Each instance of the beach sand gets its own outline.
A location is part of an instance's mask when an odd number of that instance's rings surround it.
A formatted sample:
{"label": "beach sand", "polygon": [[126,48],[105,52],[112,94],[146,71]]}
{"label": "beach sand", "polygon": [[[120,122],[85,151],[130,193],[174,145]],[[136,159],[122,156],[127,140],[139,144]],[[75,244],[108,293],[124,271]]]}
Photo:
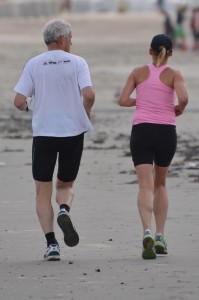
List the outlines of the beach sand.
{"label": "beach sand", "polygon": [[[92,115],[94,130],[86,135],[84,151],[78,178],[75,185],[75,194],[71,215],[80,236],[80,244],[74,248],[65,247],[61,231],[55,221],[55,231],[61,247],[61,262],[44,262],[45,242],[35,211],[35,194],[31,171],[31,114],[21,113],[13,107],[14,87],[21,73],[24,63],[31,57],[45,50],[40,30],[47,20],[46,18],[32,19],[0,19],[1,59],[0,82],[1,99],[0,104],[0,196],[0,300],[53,300],[57,299],[78,300],[131,300],[188,300],[198,300],[199,290],[198,230],[199,222],[198,214],[199,208],[198,194],[199,172],[199,134],[198,115],[199,111],[198,92],[198,63],[199,55],[190,51],[184,52],[176,50],[170,62],[171,66],[182,71],[186,80],[190,98],[190,102],[183,116],[177,119],[178,141],[178,149],[170,169],[168,180],[168,190],[170,202],[166,231],[169,255],[145,262],[141,257],[142,243],[142,227],[138,214],[136,197],[138,188],[135,174],[129,152],[129,139],[133,109],[122,108],[117,105],[118,94],[132,68],[150,62],[150,58],[147,54],[151,37],[162,31],[162,20],[160,14],[132,14],[64,15],[73,26],[73,52],[86,58],[90,68],[94,88],[96,92],[96,101]],[[58,208],[53,200],[56,214]],[[188,36],[190,45],[193,40]]]}

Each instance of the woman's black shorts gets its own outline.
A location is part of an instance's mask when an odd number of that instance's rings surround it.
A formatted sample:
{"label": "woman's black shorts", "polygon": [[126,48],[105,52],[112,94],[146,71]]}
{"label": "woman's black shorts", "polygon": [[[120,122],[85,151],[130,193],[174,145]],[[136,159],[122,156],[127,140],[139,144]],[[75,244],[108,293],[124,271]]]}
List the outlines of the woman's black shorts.
{"label": "woman's black shorts", "polygon": [[157,166],[164,167],[168,167],[170,164],[174,156],[176,150],[177,142],[176,126],[172,125],[141,123],[143,124],[133,125],[131,135],[130,144],[130,148],[132,156],[133,161],[135,166],[142,164],[151,164],[155,163]]}
{"label": "woman's black shorts", "polygon": [[52,181],[55,167],[58,155],[58,167],[57,178],[62,181],[67,182],[74,181],[76,178],[78,173],[83,150],[84,133],[78,136],[68,137],[49,137],[39,136],[33,138],[32,151],[32,168],[33,178],[38,181],[47,182]]}

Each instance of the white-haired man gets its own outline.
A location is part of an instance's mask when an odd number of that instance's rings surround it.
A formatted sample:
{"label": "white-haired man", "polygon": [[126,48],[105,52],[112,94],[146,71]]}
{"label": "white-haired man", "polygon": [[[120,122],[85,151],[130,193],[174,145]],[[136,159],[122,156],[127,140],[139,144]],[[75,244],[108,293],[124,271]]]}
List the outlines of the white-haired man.
{"label": "white-haired man", "polygon": [[86,62],[83,58],[70,53],[72,34],[70,25],[62,19],[52,19],[44,26],[43,33],[44,40],[48,48],[46,52],[32,58],[26,63],[20,78],[14,89],[16,93],[14,104],[20,111],[28,111],[27,98],[33,97],[32,114],[33,144],[32,145],[32,172],[36,188],[36,209],[39,220],[47,242],[47,249],[43,259],[48,260],[60,260],[60,252],[59,245],[55,237],[53,224],[54,214],[53,207],[51,202],[53,186],[53,175],[56,163],[58,163],[58,167],[56,187],[56,200],[59,206],[59,210],[57,221],[63,232],[65,244],[71,247],[76,246],[79,241],[79,237],[72,223],[69,213],[73,197],[73,185],[78,173],[83,149],[84,133],[91,130],[92,126],[90,122],[90,112],[95,100],[95,94],[92,88],[89,69]]}

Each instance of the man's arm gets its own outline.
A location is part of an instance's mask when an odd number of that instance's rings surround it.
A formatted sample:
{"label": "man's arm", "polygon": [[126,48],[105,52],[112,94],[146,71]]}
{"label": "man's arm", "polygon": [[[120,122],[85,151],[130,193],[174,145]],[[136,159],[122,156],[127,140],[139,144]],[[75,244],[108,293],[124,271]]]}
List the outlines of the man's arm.
{"label": "man's arm", "polygon": [[89,118],[90,120],[90,115],[91,109],[95,101],[95,93],[92,88],[93,87],[90,86],[86,87],[81,90],[83,98],[83,101],[84,107]]}
{"label": "man's arm", "polygon": [[22,111],[28,111],[27,97],[19,93],[17,93],[14,99],[14,104],[16,107],[18,109]]}

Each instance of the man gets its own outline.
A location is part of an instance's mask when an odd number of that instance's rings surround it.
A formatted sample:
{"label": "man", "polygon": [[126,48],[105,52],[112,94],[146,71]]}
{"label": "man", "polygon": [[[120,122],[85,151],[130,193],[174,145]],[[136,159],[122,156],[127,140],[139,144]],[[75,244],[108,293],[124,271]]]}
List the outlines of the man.
{"label": "man", "polygon": [[95,98],[95,94],[92,87],[88,65],[84,59],[70,53],[72,35],[71,30],[71,26],[62,19],[52,19],[44,26],[43,35],[48,51],[30,59],[25,65],[21,76],[15,88],[16,94],[14,101],[14,105],[21,111],[28,111],[27,98],[32,97],[33,101],[32,108],[33,112],[32,119],[33,138],[32,151],[32,171],[35,182],[36,190],[36,209],[39,220],[47,242],[47,249],[43,259],[48,260],[60,260],[60,249],[54,233],[53,224],[54,213],[52,203],[51,204],[53,176],[56,161],[58,161],[58,167],[56,187],[56,200],[60,208],[57,219],[58,224],[63,232],[65,244],[71,247],[75,246],[79,243],[79,238],[78,234],[73,226],[69,213],[73,197],[73,186],[79,169],[83,148],[84,133],[91,130],[92,126],[90,122],[90,114]]}

